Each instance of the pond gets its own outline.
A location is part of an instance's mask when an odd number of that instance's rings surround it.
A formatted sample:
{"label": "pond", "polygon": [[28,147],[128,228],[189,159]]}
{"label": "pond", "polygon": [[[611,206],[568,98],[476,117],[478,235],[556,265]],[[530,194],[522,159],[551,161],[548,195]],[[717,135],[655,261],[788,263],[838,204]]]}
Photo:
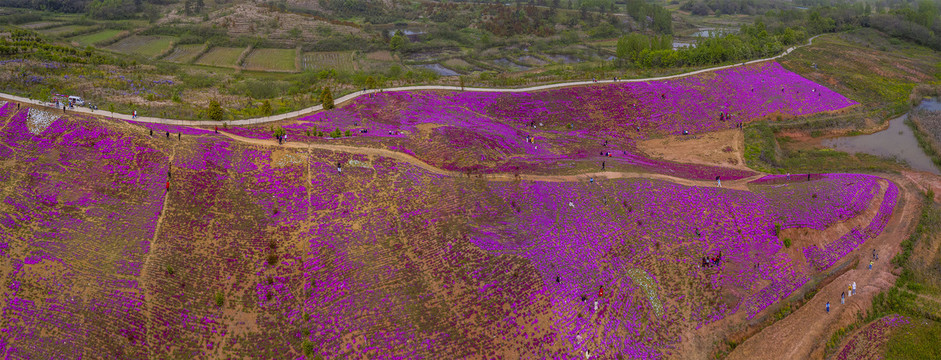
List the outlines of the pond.
{"label": "pond", "polygon": [[572,55],[547,55],[547,57],[553,60],[553,61],[565,64],[569,64],[578,63],[582,61],[581,59]]}
{"label": "pond", "polygon": [[[823,140],[823,145],[834,149],[851,153],[866,153],[879,156],[894,157],[907,162],[912,169],[941,175],[941,172],[919,146],[911,128],[905,124],[908,114],[890,120],[889,128],[873,134]],[[926,100],[918,107],[932,111],[941,111],[941,102],[930,100]]]}
{"label": "pond", "polygon": [[436,64],[431,64],[417,65],[417,67],[428,69],[436,73],[441,76],[457,76],[461,74],[453,70],[447,68],[439,64],[435,63]]}
{"label": "pond", "polygon": [[699,31],[693,33],[689,36],[696,37],[714,37],[719,36],[723,34],[733,33],[738,31],[735,29],[728,29],[706,28],[700,28]]}

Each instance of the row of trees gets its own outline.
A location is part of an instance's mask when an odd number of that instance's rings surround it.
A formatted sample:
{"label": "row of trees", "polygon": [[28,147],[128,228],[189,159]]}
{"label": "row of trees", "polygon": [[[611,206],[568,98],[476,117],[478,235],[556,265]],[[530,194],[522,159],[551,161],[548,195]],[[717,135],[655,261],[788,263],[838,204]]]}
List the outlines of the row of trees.
{"label": "row of trees", "polygon": [[649,3],[644,0],[626,0],[626,12],[634,19],[641,24],[645,28],[649,28],[661,34],[673,34],[672,23],[672,18],[670,12],[661,6],[655,4]]}
{"label": "row of trees", "polygon": [[788,28],[774,35],[768,33],[763,23],[758,22],[753,25],[743,25],[739,33],[709,38],[700,38],[693,47],[673,49],[671,36],[647,36],[635,33],[623,36],[617,43],[617,57],[622,65],[632,64],[642,68],[664,67],[700,66],[766,57],[780,53],[788,46],[800,43],[807,39],[807,35],[802,31]]}

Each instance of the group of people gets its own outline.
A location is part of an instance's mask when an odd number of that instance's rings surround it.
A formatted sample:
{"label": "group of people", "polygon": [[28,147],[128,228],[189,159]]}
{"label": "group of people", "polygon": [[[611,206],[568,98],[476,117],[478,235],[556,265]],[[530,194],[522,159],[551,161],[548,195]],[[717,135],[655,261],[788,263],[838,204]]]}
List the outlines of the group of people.
{"label": "group of people", "polygon": [[[847,284],[847,290],[841,293],[840,301],[841,305],[844,304],[847,297],[850,297],[857,293],[857,286],[855,281]],[[874,248],[872,251],[872,257],[870,261],[868,269],[871,270],[875,260],[878,260],[878,253]],[[830,309],[830,304],[829,300],[826,304],[826,312],[829,313]]]}
{"label": "group of people", "polygon": [[[170,135],[168,131],[166,131],[165,134],[167,139],[170,139]],[[150,136],[153,136],[153,129],[150,129],[149,132]],[[181,140],[181,133],[178,133],[178,140]],[[217,133],[218,133],[217,129],[216,132]]]}
{"label": "group of people", "polygon": [[721,250],[717,256],[702,257],[701,259],[702,261],[701,265],[703,268],[714,267],[719,267],[721,264],[722,257]]}
{"label": "group of people", "polygon": [[[856,294],[856,282],[850,282],[852,283],[848,283],[847,290],[847,291],[841,293],[841,297],[840,299],[841,305],[844,304],[847,297],[851,297],[852,295]],[[830,304],[829,300],[826,304],[826,312],[829,313],[830,309]]]}

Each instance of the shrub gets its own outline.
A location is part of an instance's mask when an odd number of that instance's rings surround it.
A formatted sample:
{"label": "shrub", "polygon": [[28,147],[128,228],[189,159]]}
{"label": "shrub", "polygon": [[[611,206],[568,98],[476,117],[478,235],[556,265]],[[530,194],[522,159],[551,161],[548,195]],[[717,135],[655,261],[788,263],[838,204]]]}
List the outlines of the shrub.
{"label": "shrub", "polygon": [[[302,343],[302,351],[305,357],[311,357],[313,354],[313,343],[309,340],[305,339]],[[313,358],[315,358],[319,357],[319,355],[318,355]]]}
{"label": "shrub", "polygon": [[791,245],[791,240],[789,238],[785,237],[783,240],[783,245],[784,243],[785,248],[789,248]]}
{"label": "shrub", "polygon": [[173,275],[174,274],[174,270],[172,266],[168,265],[167,266],[166,270],[169,275]]}
{"label": "shrub", "polygon": [[215,303],[217,307],[221,307],[224,303],[224,295],[221,290],[215,293]]}
{"label": "shrub", "polygon": [[272,108],[269,100],[265,100],[261,105],[261,109],[262,113],[266,116],[270,116],[272,112]]}
{"label": "shrub", "polygon": [[278,261],[278,255],[276,254],[269,254],[267,258],[267,262],[269,265],[273,265],[277,263]]}
{"label": "shrub", "polygon": [[325,110],[329,110],[334,108],[334,102],[332,94],[329,87],[325,87],[322,91],[320,100]]}
{"label": "shrub", "polygon": [[775,224],[774,227],[774,233],[776,237],[779,236],[781,229],[781,225],[779,224]]}
{"label": "shrub", "polygon": [[208,117],[212,120],[217,121],[221,121],[223,117],[223,111],[221,106],[219,102],[215,100],[210,100],[209,106],[207,111]]}

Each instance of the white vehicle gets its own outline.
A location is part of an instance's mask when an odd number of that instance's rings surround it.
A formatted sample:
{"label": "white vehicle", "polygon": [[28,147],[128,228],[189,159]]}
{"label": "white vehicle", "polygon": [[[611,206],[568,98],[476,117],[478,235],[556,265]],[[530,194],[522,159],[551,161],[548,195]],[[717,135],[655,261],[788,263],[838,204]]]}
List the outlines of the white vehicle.
{"label": "white vehicle", "polygon": [[69,102],[79,106],[84,106],[85,102],[84,101],[81,97],[75,96],[69,96],[68,98]]}

